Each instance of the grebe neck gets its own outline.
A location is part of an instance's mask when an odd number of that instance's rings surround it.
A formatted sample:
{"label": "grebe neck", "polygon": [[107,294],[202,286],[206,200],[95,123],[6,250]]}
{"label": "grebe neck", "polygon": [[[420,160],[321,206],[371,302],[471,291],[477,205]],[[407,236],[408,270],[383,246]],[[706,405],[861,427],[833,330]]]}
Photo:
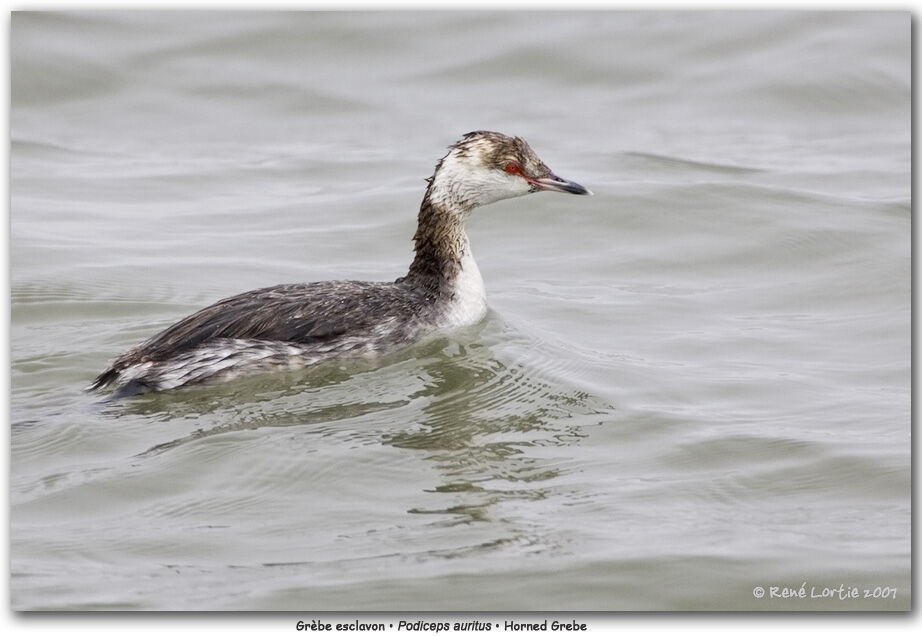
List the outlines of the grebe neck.
{"label": "grebe neck", "polygon": [[471,252],[470,244],[464,226],[465,221],[475,207],[458,200],[451,192],[440,189],[437,175],[430,182],[420,207],[417,230],[414,236],[415,256],[406,277],[422,284],[440,296],[451,296],[455,292],[459,278],[467,274],[479,274]]}

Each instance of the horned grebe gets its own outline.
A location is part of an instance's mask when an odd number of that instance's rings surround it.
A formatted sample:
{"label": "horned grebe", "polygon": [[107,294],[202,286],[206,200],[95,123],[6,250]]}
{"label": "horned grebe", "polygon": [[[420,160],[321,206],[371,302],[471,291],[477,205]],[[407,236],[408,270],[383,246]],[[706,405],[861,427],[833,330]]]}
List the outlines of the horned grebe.
{"label": "horned grebe", "polygon": [[421,204],[415,236],[415,257],[406,276],[392,282],[330,281],[280,285],[247,292],[220,301],[185,318],[119,357],[87,387],[89,391],[117,383],[116,397],[227,379],[245,373],[301,367],[339,356],[371,354],[388,351],[435,329],[476,324],[487,313],[483,281],[471,251],[464,223],[474,208],[504,199],[544,190],[584,195],[593,194],[587,188],[554,175],[522,139],[484,130],[465,134],[437,164]]}

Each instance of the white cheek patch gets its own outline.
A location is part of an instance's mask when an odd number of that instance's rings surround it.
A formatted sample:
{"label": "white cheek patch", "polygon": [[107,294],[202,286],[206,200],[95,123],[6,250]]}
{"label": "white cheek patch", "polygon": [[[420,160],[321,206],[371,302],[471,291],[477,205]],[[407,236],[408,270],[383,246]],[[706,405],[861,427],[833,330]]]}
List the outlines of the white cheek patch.
{"label": "white cheek patch", "polygon": [[459,158],[453,153],[444,158],[433,183],[432,195],[434,199],[452,207],[459,206],[469,208],[485,205],[504,199],[525,195],[530,192],[532,186],[520,175],[511,175],[495,168],[485,166],[476,158]]}

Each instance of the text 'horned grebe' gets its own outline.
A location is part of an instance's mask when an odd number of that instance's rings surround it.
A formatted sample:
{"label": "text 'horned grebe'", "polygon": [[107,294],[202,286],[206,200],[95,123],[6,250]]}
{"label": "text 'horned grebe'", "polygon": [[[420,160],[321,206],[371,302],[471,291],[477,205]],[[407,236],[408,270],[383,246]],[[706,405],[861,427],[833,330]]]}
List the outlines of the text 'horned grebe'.
{"label": "text 'horned grebe'", "polygon": [[94,390],[116,383],[116,396],[168,390],[200,383],[228,379],[244,373],[297,368],[339,356],[354,356],[389,351],[435,329],[476,324],[486,315],[486,302],[482,278],[471,252],[464,225],[474,207],[543,190],[585,195],[592,194],[587,188],[554,175],[521,138],[479,130],[464,135],[437,164],[421,203],[415,237],[415,257],[406,276],[393,282],[331,281],[279,285],[247,292],[220,301],[189,316],[120,356],[87,389]]}

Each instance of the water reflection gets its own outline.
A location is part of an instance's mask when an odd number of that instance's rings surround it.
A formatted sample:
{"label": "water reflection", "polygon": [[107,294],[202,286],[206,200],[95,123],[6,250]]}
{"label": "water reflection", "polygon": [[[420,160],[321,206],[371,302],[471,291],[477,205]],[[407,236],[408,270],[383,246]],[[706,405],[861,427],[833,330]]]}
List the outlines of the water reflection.
{"label": "water reflection", "polygon": [[424,367],[429,381],[419,396],[425,398],[418,427],[385,434],[381,443],[425,452],[425,458],[437,467],[444,480],[428,491],[450,495],[451,504],[443,507],[410,509],[411,514],[449,515],[441,523],[449,525],[494,520],[493,509],[504,500],[540,500],[551,496],[551,489],[538,485],[558,477],[563,469],[543,453],[539,457],[529,453],[530,448],[541,446],[568,446],[585,437],[582,426],[586,422],[573,416],[592,413],[589,395],[582,391],[557,387],[522,365],[504,363],[497,358],[490,347],[479,343],[471,343],[434,359]]}
{"label": "water reflection", "polygon": [[[409,513],[440,515],[449,524],[489,520],[489,510],[504,500],[540,500],[552,493],[542,485],[561,475],[565,458],[537,448],[570,446],[585,438],[584,424],[599,422],[611,408],[594,397],[525,362],[504,362],[504,351],[522,351],[521,335],[493,315],[487,326],[449,337],[440,337],[378,362],[355,362],[315,369],[302,375],[262,376],[180,393],[147,395],[109,405],[106,411],[111,417],[127,411],[155,420],[194,416],[200,426],[185,436],[160,443],[143,452],[142,456],[162,453],[181,445],[230,432],[268,427],[308,426],[322,435],[328,428],[342,434],[344,421],[357,420],[349,433],[354,444],[379,444],[412,451],[437,467],[442,479],[425,491],[448,495],[452,503],[443,507],[414,507]],[[368,420],[384,424],[368,426]]]}

